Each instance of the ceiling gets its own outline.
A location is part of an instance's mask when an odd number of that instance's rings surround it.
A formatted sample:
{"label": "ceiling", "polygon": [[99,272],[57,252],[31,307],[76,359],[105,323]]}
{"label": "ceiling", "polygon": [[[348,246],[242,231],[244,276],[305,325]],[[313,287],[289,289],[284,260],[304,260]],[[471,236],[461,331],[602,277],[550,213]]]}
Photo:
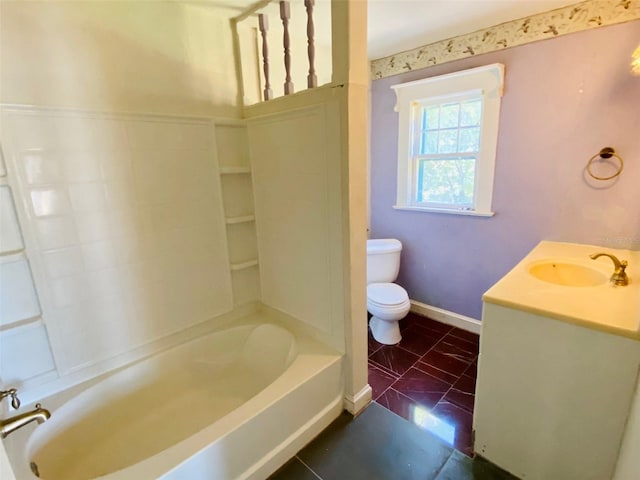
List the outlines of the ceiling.
{"label": "ceiling", "polygon": [[[444,39],[467,33],[530,15],[577,3],[579,0],[368,0],[368,59],[376,59],[415,48]],[[259,0],[190,0],[229,9],[237,14],[256,4]],[[321,35],[330,33],[325,29],[316,28],[317,43],[322,43]],[[326,3],[331,0],[316,0],[316,4]],[[291,0],[300,3],[304,0]]]}

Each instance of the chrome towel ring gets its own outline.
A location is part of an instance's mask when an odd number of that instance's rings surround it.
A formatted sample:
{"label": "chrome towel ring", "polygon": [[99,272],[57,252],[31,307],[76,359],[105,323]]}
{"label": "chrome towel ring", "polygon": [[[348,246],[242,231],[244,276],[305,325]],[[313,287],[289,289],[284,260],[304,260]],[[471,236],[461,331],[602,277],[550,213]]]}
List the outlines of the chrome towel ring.
{"label": "chrome towel ring", "polygon": [[[621,156],[616,153],[614,148],[608,147],[604,147],[595,155],[590,159],[587,165],[587,171],[591,177],[597,180],[609,180],[619,176],[622,171],[624,167],[624,162]],[[596,175],[591,171],[592,163],[597,159],[608,159],[612,157],[615,157],[619,163],[619,167],[616,172],[609,176],[605,177],[601,177]]]}

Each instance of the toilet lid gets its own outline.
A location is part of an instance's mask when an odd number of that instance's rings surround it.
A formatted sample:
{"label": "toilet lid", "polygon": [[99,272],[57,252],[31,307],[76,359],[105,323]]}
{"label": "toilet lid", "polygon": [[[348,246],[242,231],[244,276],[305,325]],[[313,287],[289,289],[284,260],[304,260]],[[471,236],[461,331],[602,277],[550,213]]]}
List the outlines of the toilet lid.
{"label": "toilet lid", "polygon": [[375,283],[367,285],[367,298],[371,301],[384,305],[398,305],[408,301],[408,295],[405,289],[396,284],[390,283]]}

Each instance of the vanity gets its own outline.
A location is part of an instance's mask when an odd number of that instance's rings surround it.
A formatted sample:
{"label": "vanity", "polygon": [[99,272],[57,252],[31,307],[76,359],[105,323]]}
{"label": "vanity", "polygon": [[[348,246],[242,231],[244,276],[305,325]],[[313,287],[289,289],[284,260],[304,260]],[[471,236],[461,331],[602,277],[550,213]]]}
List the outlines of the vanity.
{"label": "vanity", "polygon": [[[533,480],[608,480],[613,478],[626,424],[634,397],[640,364],[640,252],[585,245],[543,241],[482,297],[484,301],[474,416],[475,448],[477,453],[522,479]],[[591,260],[590,254],[605,252],[629,263],[628,286],[615,285],[609,279],[614,272],[614,262],[605,256]]]}

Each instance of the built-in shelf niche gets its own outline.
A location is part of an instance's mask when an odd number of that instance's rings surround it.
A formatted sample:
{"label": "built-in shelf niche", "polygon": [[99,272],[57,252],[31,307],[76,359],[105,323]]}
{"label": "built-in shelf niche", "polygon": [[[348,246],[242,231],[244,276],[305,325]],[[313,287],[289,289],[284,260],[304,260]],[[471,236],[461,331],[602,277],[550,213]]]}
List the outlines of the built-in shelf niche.
{"label": "built-in shelf niche", "polygon": [[240,305],[260,299],[260,290],[257,239],[255,223],[253,191],[248,146],[248,138],[246,126],[242,124],[217,124],[216,129],[216,140],[225,216],[227,227],[227,240],[233,292],[235,305]]}
{"label": "built-in shelf niche", "polygon": [[261,296],[259,273],[257,262],[255,264],[238,269],[232,269],[232,284],[234,299],[234,305],[240,305],[255,301],[260,300]]}
{"label": "built-in shelf niche", "polygon": [[224,208],[226,218],[231,218],[248,216],[254,214],[254,203],[251,179],[251,175],[246,174],[242,175],[223,175],[221,180],[223,194]]}
{"label": "built-in shelf niche", "polygon": [[258,255],[257,242],[254,222],[244,222],[240,223],[227,224],[227,233],[229,253],[229,259],[232,265],[246,262],[257,259]]}
{"label": "built-in shelf niche", "polygon": [[250,168],[248,167],[221,167],[221,174],[225,175],[242,174],[250,174]]}
{"label": "built-in shelf niche", "polygon": [[233,173],[231,169],[246,169],[245,173],[249,171],[250,162],[249,158],[248,141],[248,136],[246,126],[242,124],[216,124],[216,142],[219,161],[222,173],[226,173],[225,170],[229,169],[229,173]]}
{"label": "built-in shelf niche", "polygon": [[245,215],[247,216],[231,217],[226,218],[226,222],[228,225],[232,224],[236,224],[250,222],[254,222],[255,220],[255,216],[253,215]]}

